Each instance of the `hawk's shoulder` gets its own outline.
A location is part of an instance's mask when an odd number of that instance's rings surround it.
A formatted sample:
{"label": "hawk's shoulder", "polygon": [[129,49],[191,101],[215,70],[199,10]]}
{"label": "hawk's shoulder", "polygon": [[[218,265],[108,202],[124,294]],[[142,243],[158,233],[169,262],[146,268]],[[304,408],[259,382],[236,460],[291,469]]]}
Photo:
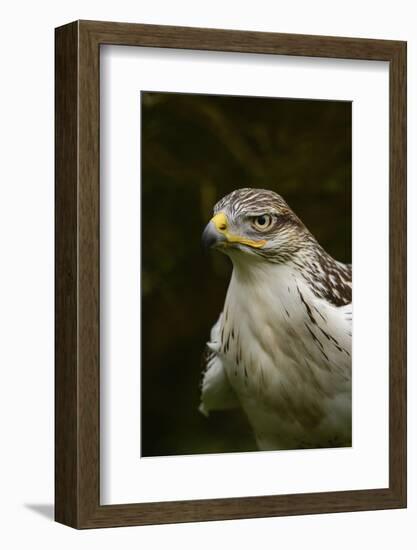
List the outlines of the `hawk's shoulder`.
{"label": "hawk's shoulder", "polygon": [[222,313],[218,320],[211,330],[210,339],[206,346],[202,356],[202,367],[201,398],[200,411],[207,416],[211,410],[223,410],[238,407],[239,403],[235,394],[229,382],[220,351],[220,330],[222,319]]}

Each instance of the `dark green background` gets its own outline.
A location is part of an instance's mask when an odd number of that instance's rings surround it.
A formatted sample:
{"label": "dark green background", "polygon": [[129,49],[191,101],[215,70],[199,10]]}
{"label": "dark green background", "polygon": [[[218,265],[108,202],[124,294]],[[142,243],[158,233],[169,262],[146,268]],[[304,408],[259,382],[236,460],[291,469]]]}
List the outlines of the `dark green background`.
{"label": "dark green background", "polygon": [[222,309],[231,269],[230,261],[219,252],[204,253],[200,244],[201,233],[209,220],[215,202],[234,189],[244,187],[262,187],[280,193],[328,252],[340,261],[351,262],[351,102],[343,102],[142,92],[142,275],[142,456],[255,450],[255,443],[243,413],[234,411],[212,413],[208,419],[198,413],[201,354],[212,326]]}

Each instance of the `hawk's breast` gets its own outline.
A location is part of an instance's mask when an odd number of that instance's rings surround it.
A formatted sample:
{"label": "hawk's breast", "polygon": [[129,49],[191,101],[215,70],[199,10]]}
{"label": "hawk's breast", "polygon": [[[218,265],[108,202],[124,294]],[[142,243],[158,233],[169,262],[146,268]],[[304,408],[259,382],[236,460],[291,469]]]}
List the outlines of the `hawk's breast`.
{"label": "hawk's breast", "polygon": [[300,277],[287,266],[270,266],[247,272],[234,269],[227,295],[222,319],[220,351],[228,378],[238,397],[253,427],[258,440],[264,440],[263,448],[276,445],[283,447],[300,446],[292,441],[296,438],[303,440],[308,447],[311,438],[317,439],[317,432],[323,432],[324,439],[336,432],[349,432],[351,379],[350,372],[350,328],[348,319],[341,310],[317,298]]}

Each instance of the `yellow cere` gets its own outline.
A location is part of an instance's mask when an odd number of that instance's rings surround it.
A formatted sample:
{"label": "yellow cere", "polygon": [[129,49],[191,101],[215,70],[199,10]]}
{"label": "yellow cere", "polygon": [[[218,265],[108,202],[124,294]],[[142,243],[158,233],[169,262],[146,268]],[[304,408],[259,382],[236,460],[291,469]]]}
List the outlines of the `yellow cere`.
{"label": "yellow cere", "polygon": [[223,234],[229,243],[238,243],[242,244],[256,248],[262,248],[266,244],[266,240],[261,240],[257,241],[231,234],[228,230],[228,221],[227,217],[224,212],[220,212],[214,216],[211,221],[215,226],[218,231]]}

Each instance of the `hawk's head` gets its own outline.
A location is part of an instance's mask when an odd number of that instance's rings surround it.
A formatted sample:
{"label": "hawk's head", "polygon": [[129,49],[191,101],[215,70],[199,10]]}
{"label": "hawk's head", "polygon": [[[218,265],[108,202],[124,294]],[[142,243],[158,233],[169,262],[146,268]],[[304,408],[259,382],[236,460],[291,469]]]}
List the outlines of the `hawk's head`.
{"label": "hawk's head", "polygon": [[277,263],[286,262],[296,253],[314,240],[309,232],[279,194],[272,191],[260,189],[244,188],[234,191],[220,200],[214,207],[214,216],[205,228],[202,239],[205,246],[214,247],[234,257],[236,253],[243,253]]}

